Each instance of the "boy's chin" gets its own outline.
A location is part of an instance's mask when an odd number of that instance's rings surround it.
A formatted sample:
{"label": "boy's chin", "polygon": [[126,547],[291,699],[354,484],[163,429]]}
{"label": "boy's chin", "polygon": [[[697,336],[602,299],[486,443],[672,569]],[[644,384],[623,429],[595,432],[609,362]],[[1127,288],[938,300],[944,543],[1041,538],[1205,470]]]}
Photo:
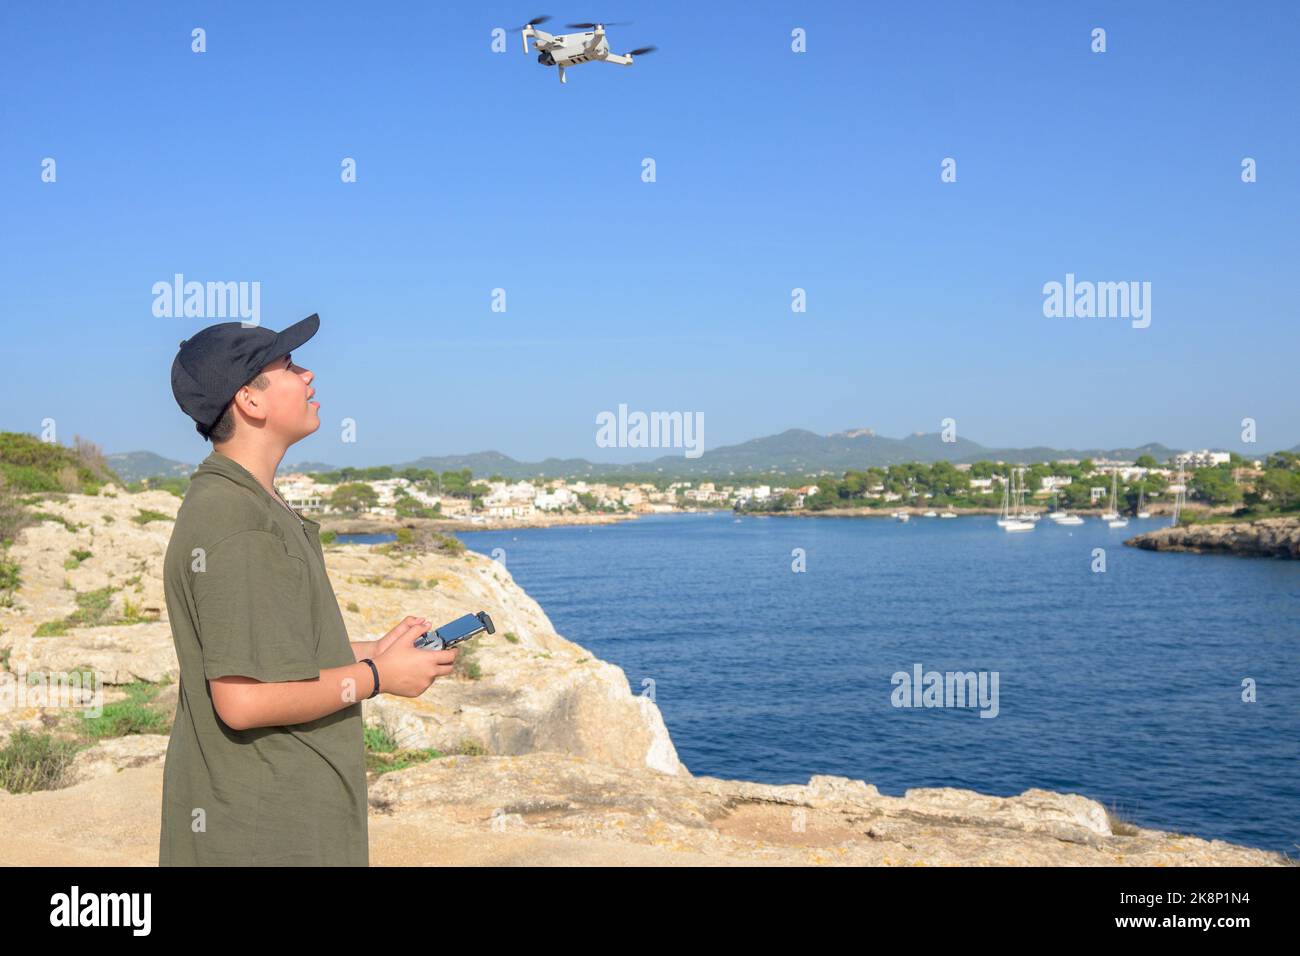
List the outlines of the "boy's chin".
{"label": "boy's chin", "polygon": [[298,435],[294,440],[295,442],[300,441],[319,430],[321,423],[320,418],[318,413],[314,414],[309,414]]}

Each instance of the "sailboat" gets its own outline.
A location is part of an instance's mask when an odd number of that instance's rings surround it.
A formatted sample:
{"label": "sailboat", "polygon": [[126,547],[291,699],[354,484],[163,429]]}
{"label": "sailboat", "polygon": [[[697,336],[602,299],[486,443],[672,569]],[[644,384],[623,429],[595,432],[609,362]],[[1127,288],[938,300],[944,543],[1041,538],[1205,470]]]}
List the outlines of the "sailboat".
{"label": "sailboat", "polygon": [[1100,515],[1100,519],[1104,521],[1111,521],[1120,517],[1116,509],[1117,481],[1117,471],[1112,471],[1112,488],[1107,511]]}
{"label": "sailboat", "polygon": [[1117,528],[1126,527],[1128,523],[1128,519],[1120,516],[1117,510],[1117,493],[1118,471],[1116,468],[1112,474],[1112,487],[1109,510],[1103,517],[1107,522],[1109,528]]}
{"label": "sailboat", "polygon": [[1144,503],[1144,486],[1140,487],[1139,496],[1139,500],[1136,515],[1137,519],[1143,519],[1150,518],[1150,513],[1145,510]]}
{"label": "sailboat", "polygon": [[1082,525],[1084,522],[1082,518],[1076,515],[1072,515],[1059,507],[1059,500],[1056,503],[1056,509],[1048,513],[1047,517],[1054,523],[1058,525]]}
{"label": "sailboat", "polygon": [[998,526],[1004,528],[1011,519],[1009,510],[1011,473],[1008,474],[1008,482],[1003,482],[1003,499],[1001,505],[1000,514],[997,522]]}
{"label": "sailboat", "polygon": [[1075,526],[1084,524],[1084,519],[1076,515],[1072,515],[1062,509],[1048,513],[1048,518],[1056,524],[1063,526]]}
{"label": "sailboat", "polygon": [[1009,507],[1005,521],[1001,520],[999,522],[1005,532],[1022,532],[1035,530],[1036,526],[1033,520],[1029,520],[1024,514],[1023,498],[1024,494],[1024,486],[1023,473],[1019,474],[1020,480],[1019,487],[1015,486],[1015,477],[1024,469],[1017,469],[1012,472],[1012,486],[1015,490],[1008,489],[1008,502],[1014,497],[1015,504],[1015,512],[1011,512]]}

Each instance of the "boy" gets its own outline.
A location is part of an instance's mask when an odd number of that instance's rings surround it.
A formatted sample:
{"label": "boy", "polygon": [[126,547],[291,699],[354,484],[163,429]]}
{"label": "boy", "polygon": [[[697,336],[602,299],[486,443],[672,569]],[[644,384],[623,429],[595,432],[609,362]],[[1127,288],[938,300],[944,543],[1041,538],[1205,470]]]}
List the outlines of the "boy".
{"label": "boy", "polygon": [[314,314],[279,333],[233,321],[210,326],[182,343],[172,366],[172,394],[214,450],[196,470],[179,511],[164,562],[165,598],[180,668],[179,700],[164,769],[159,865],[368,865],[367,795],[361,700],[381,691],[414,698],[451,670],[458,651],[428,652],[412,645],[431,622],[409,615],[377,642],[350,642],[324,563],[318,523],[295,513],[274,489],[274,475],[288,447],[320,428],[310,371],[293,363],[290,353],[316,334],[320,319]]}

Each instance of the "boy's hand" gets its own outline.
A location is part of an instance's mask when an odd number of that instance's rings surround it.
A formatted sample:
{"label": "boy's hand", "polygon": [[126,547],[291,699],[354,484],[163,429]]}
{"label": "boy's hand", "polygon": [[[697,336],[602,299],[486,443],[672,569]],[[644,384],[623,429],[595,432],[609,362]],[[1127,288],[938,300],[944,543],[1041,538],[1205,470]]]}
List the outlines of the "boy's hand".
{"label": "boy's hand", "polygon": [[382,654],[399,639],[409,638],[409,643],[413,643],[421,634],[430,629],[431,625],[427,619],[417,616],[407,616],[376,642],[373,651],[373,656],[377,657]]}
{"label": "boy's hand", "polygon": [[413,644],[419,629],[408,629],[409,640],[398,638],[382,655],[378,655],[373,659],[379,674],[380,692],[407,697],[418,697],[440,676],[452,674],[454,662],[459,652],[459,647],[439,651],[417,648]]}

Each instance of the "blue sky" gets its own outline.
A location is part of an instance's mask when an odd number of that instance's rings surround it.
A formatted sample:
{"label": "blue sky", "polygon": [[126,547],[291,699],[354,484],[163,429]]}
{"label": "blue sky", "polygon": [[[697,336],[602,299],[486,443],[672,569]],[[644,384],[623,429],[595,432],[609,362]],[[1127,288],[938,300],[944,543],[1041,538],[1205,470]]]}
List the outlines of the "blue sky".
{"label": "blue sky", "polygon": [[[703,412],[706,449],[798,426],[825,433],[864,425],[894,437],[956,419],[959,435],[991,445],[1119,446],[1149,441],[1263,451],[1300,443],[1297,313],[1300,5],[1289,3],[601,3],[597,9],[486,4],[205,4],[7,3],[0,15],[0,206],[5,224],[0,272],[5,374],[0,429],[37,432],[44,417],[113,451],[144,449],[195,462],[208,450],[174,404],[167,375],[178,341],[214,319],[155,318],[151,287],[179,272],[196,281],[260,281],[262,323],[276,329],[318,311],[322,330],[295,358],[316,371],[323,426],[287,457],[359,465],[492,448],[526,460],[553,454],[628,461],[658,453],[595,447],[596,414],[618,408]],[[546,12],[556,24],[598,16],[635,22],[609,30],[615,51],[656,43],[660,50],[628,68],[596,63],[572,68],[565,87],[510,32],[505,54],[491,52],[491,31]],[[1150,281],[1152,322],[1044,317],[1042,286],[1069,273],[1096,281]],[[1257,419],[1259,445],[1240,444],[1240,420]],[[1242,157],[1258,161],[1258,182],[1241,183]],[[356,158],[358,182],[340,182],[342,158]],[[807,313],[791,313],[792,288],[807,289]],[[792,28],[807,30],[807,53],[790,52]],[[1107,29],[1107,52],[1090,52],[1092,28]],[[357,442],[340,441],[341,418],[357,420]],[[207,30],[207,53],[190,51],[193,27]],[[957,160],[957,182],[939,182],[944,157]],[[491,312],[491,289],[506,289],[507,312]],[[57,160],[57,182],[41,182],[43,158]],[[641,182],[642,158],[656,160],[657,182]]]}

